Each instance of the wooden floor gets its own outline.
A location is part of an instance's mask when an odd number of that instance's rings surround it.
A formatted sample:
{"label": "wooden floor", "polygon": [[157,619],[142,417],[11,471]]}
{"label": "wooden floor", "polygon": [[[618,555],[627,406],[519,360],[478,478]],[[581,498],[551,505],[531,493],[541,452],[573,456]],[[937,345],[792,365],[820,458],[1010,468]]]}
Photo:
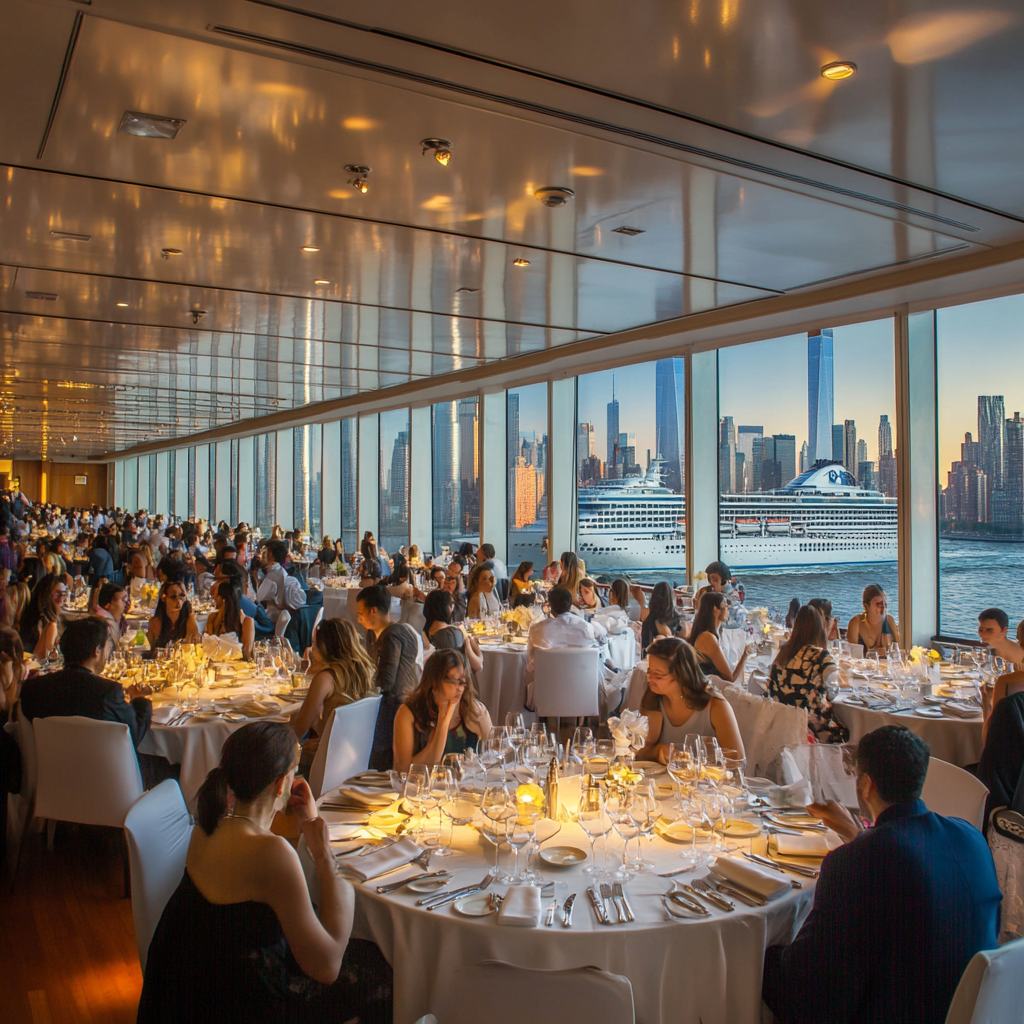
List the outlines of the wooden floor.
{"label": "wooden floor", "polygon": [[123,898],[123,871],[119,831],[58,824],[54,852],[47,851],[44,833],[28,838],[13,891],[6,876],[0,880],[0,1019],[5,1024],[69,1024],[84,1022],[128,1024],[135,1021],[141,981],[130,900]]}

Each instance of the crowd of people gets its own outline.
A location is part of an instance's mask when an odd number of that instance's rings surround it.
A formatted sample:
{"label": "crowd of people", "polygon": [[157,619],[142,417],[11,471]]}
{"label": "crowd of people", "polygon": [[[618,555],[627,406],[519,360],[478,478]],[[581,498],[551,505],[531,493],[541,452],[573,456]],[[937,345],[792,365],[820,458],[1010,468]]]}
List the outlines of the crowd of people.
{"label": "crowd of people", "polygon": [[[388,555],[368,532],[355,553],[324,536],[316,555],[318,573],[341,569],[359,578],[358,625],[340,617],[321,620],[307,649],[309,690],[289,724],[257,723],[233,732],[202,791],[184,879],[169,904],[151,949],[139,1021],[217,1019],[215,1010],[241,985],[252,1013],[289,1003],[344,1013],[386,1003],[387,968],[372,949],[352,954],[352,892],[335,874],[326,830],[304,780],[334,709],[376,694],[381,698],[369,767],[380,770],[439,765],[445,755],[479,748],[493,728],[474,681],[483,668],[481,649],[466,623],[521,606],[542,607],[525,646],[528,676],[540,648],[602,648],[601,673],[616,673],[604,643],[609,633],[632,630],[646,663],[646,688],[639,706],[649,730],[640,758],[667,763],[671,746],[691,734],[714,738],[733,758],[744,759],[744,739],[720,684],[743,681],[752,645],[730,658],[722,634],[742,611],[742,594],[726,565],[716,560],[705,570],[707,585],[684,602],[667,582],[648,590],[621,578],[599,584],[571,550],[542,568],[544,587],[534,587],[535,565],[524,561],[511,574],[490,544],[466,545],[442,565],[414,547]],[[200,637],[192,595],[208,593],[214,603],[204,633],[235,638],[248,659],[259,639],[285,634],[293,612],[319,598],[292,561],[305,539],[298,530],[259,539],[246,524],[167,523],[162,516],[108,509],[72,510],[34,506],[19,494],[0,495],[0,714],[6,716],[18,701],[26,718],[74,714],[127,724],[137,745],[150,727],[152,707],[144,688],[124,688],[102,676],[107,657],[125,637],[135,580],[159,582],[156,606],[146,630],[149,651]],[[847,842],[824,861],[811,916],[790,948],[768,950],[764,996],[783,1024],[823,1019],[814,1007],[830,1006],[830,1020],[940,1020],[972,952],[996,945],[1000,894],[983,834],[928,812],[919,798],[929,757],[926,745],[906,729],[888,726],[868,735],[857,746],[860,818],[833,805],[816,809]],[[839,668],[828,646],[842,635],[827,598],[790,607],[787,636],[769,666],[768,698],[808,710],[812,742],[843,743],[850,737],[829,700]],[[1004,613],[992,607],[979,615],[979,637],[1008,667],[986,701],[986,746],[979,772],[991,791],[990,808],[1012,804],[1024,755],[1024,656]],[[883,589],[871,585],[845,631],[846,642],[883,655],[901,641]],[[268,831],[278,811],[297,819],[321,881],[319,915],[314,914],[292,846]],[[61,613],[68,594],[84,584],[90,591],[87,616],[69,619]],[[393,598],[421,606],[423,629],[392,617]],[[174,769],[139,758],[147,784]],[[13,790],[16,754],[3,749],[4,781]],[[32,675],[37,667],[60,652],[58,671]]]}

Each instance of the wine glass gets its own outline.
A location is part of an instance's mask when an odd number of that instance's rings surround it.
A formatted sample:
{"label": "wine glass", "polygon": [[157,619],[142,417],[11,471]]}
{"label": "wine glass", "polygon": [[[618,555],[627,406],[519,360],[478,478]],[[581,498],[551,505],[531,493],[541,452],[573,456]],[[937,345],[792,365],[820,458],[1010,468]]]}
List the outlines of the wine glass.
{"label": "wine glass", "polygon": [[[443,804],[447,802],[455,788],[455,783],[450,771],[439,764],[433,768],[431,772],[429,790],[424,805],[428,815],[431,809],[437,808],[438,812],[438,834],[435,855],[443,857],[451,855],[450,845],[451,837],[449,832],[449,846],[445,847],[443,843],[443,813],[440,808]],[[436,845],[429,838],[425,845],[430,846]]]}
{"label": "wine glass", "polygon": [[637,870],[642,872],[649,870],[644,857],[641,838],[645,838],[649,842],[653,839],[654,827],[660,814],[660,806],[655,782],[649,779],[635,788],[630,808],[630,813],[638,829],[637,847],[638,851]]}
{"label": "wine glass", "polygon": [[628,790],[610,790],[606,799],[606,807],[609,818],[615,831],[624,842],[621,864],[614,873],[615,878],[625,881],[632,877],[628,857],[629,843],[639,836],[639,828],[632,816],[630,808],[633,794]]}
{"label": "wine glass", "polygon": [[450,856],[452,852],[451,847],[454,836],[454,826],[459,825],[468,825],[472,820],[476,809],[476,805],[467,794],[463,794],[456,783],[447,790],[447,795],[440,805],[441,811],[450,821],[449,840],[447,846],[443,846],[435,852],[437,856]]}
{"label": "wine glass", "polygon": [[456,784],[461,783],[464,773],[464,756],[460,753],[453,752],[444,754],[440,765],[451,773],[452,779]]}
{"label": "wine glass", "polygon": [[507,789],[503,779],[490,779],[485,787],[481,800],[481,811],[484,817],[484,836],[495,847],[494,881],[500,882],[508,880],[508,876],[499,869],[499,847],[506,838],[509,820],[516,812],[515,805]]}
{"label": "wine glass", "polygon": [[684,744],[677,745],[673,743],[669,747],[666,767],[669,775],[676,784],[677,788],[679,806],[682,807],[685,785],[693,783],[697,775],[698,764],[693,750]]}
{"label": "wine glass", "polygon": [[611,830],[612,824],[607,813],[604,793],[598,786],[589,786],[581,791],[578,807],[578,823],[590,840],[591,852],[590,862],[583,870],[586,874],[595,875],[599,873],[596,865],[595,846],[597,838],[604,836]]}
{"label": "wine glass", "polygon": [[525,744],[523,751],[523,759],[526,766],[530,768],[534,776],[534,780],[539,783],[539,771],[549,760],[547,745],[541,738],[531,737],[530,741]]}
{"label": "wine glass", "polygon": [[405,801],[417,812],[418,819],[413,834],[418,843],[423,829],[424,803],[430,788],[430,770],[426,764],[411,764],[405,781],[404,792]]}
{"label": "wine glass", "polygon": [[594,738],[592,730],[589,727],[581,726],[576,728],[572,738],[571,745],[572,756],[579,763],[583,763],[588,757],[594,753]]}
{"label": "wine glass", "polygon": [[526,880],[519,870],[519,855],[522,848],[532,842],[536,835],[536,827],[539,814],[535,812],[533,813],[520,814],[510,820],[510,826],[508,831],[507,840],[515,855],[513,873],[510,884],[520,884]]}

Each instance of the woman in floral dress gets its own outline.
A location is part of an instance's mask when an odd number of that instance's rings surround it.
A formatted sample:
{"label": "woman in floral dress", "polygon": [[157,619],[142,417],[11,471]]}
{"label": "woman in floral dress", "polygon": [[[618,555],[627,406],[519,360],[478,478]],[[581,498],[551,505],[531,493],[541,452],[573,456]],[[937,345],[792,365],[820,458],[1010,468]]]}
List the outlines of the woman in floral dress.
{"label": "woman in floral dress", "polygon": [[808,605],[801,608],[797,613],[789,640],[782,646],[770,670],[768,691],[771,698],[781,703],[807,709],[810,714],[810,729],[819,742],[834,743],[846,742],[849,737],[848,729],[835,717],[828,696],[828,684],[838,673],[837,666],[827,651],[827,643],[823,618],[818,610]]}

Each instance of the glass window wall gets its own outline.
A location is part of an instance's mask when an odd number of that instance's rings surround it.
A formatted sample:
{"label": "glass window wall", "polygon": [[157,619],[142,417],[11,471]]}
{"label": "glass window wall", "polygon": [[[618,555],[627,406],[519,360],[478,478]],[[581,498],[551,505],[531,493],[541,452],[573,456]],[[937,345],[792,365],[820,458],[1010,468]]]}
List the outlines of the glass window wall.
{"label": "glass window wall", "polygon": [[409,514],[410,496],[409,479],[410,457],[410,418],[408,409],[399,409],[380,414],[379,499],[379,546],[390,555],[409,545]]}
{"label": "glass window wall", "polygon": [[342,543],[346,554],[355,551],[358,547],[358,422],[355,417],[341,420],[341,503]]}
{"label": "glass window wall", "polygon": [[277,437],[275,432],[255,436],[255,526],[260,530],[263,537],[269,537],[275,522],[277,494]]}
{"label": "glass window wall", "polygon": [[577,484],[577,551],[590,574],[628,574],[639,582],[685,582],[685,468],[684,359],[678,357],[581,376],[577,380],[576,470]]}
{"label": "glass window wall", "polygon": [[479,400],[476,396],[455,401],[435,404],[432,410],[433,446],[433,552],[440,553],[446,544],[454,554],[465,541],[478,547],[480,523],[479,464]]}
{"label": "glass window wall", "polygon": [[894,345],[894,320],[887,319],[843,327],[823,327],[813,332],[724,349],[719,352],[719,426],[720,556],[743,588],[747,608],[758,605],[784,615],[791,599],[827,598],[842,625],[861,610],[861,592],[868,584],[881,584],[888,598],[890,615],[897,616],[897,524]]}
{"label": "glass window wall", "polygon": [[511,572],[523,561],[533,561],[539,577],[547,557],[543,549],[548,537],[548,391],[546,383],[539,383],[507,391],[507,523],[508,564]]}
{"label": "glass window wall", "polygon": [[938,310],[936,314],[936,355],[939,483],[941,487],[939,525],[939,629],[944,636],[976,637],[979,612],[994,605],[1002,608],[1009,616],[1011,637],[1024,617],[1024,597],[1019,586],[1024,570],[1024,368],[1019,356],[1024,335],[1024,296],[1016,295]]}
{"label": "glass window wall", "polygon": [[321,505],[322,449],[323,429],[322,424],[316,423],[294,428],[294,497],[293,520],[294,526],[311,535],[314,542],[318,544],[322,536],[321,525]]}

